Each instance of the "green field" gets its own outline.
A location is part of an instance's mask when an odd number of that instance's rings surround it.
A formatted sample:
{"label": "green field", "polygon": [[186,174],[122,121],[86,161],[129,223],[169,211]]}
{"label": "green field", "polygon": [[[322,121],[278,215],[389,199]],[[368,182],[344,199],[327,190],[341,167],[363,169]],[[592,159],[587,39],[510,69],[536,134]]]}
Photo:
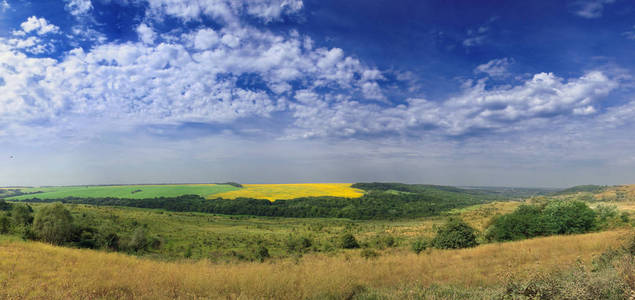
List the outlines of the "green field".
{"label": "green field", "polygon": [[36,198],[43,199],[59,199],[69,197],[101,198],[110,197],[116,198],[139,199],[161,197],[175,197],[183,195],[199,195],[204,197],[218,193],[227,192],[240,189],[231,185],[217,184],[188,184],[184,185],[130,185],[108,186],[75,186],[53,187],[22,188],[20,192],[29,193],[41,192],[42,193],[24,195],[6,198],[12,200],[20,200]]}

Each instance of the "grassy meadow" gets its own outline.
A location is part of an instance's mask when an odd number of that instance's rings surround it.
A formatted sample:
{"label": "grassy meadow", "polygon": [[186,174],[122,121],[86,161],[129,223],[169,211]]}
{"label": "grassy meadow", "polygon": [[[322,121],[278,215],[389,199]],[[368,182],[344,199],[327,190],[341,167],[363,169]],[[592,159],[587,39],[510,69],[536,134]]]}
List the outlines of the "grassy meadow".
{"label": "grassy meadow", "polygon": [[328,196],[350,198],[362,197],[363,191],[358,189],[352,188],[350,183],[304,183],[302,184],[243,184],[243,188],[226,192],[215,194],[207,197],[212,198],[219,197],[229,199],[233,199],[241,197],[261,199],[267,199],[271,201],[307,197]]}
{"label": "grassy meadow", "polygon": [[227,192],[240,189],[231,185],[217,184],[184,184],[182,185],[124,185],[102,186],[75,186],[43,187],[23,188],[19,190],[24,193],[38,193],[36,194],[23,195],[12,197],[8,197],[9,200],[19,200],[30,199],[36,197],[42,199],[59,199],[69,197],[104,198],[106,197],[119,198],[140,199],[162,197],[174,197],[188,194],[199,195],[205,197],[215,194]]}
{"label": "grassy meadow", "polygon": [[407,251],[389,250],[372,259],[360,257],[359,250],[351,250],[334,255],[313,254],[298,260],[274,260],[264,263],[241,263],[219,264],[207,260],[170,262],[143,259],[120,254],[57,247],[37,242],[25,242],[7,238],[0,240],[0,298],[44,298],[55,299],[83,298],[100,299],[105,298],[133,299],[203,298],[224,299],[336,299],[351,298],[364,299],[365,294],[383,293],[388,294],[398,291],[407,299],[424,289],[436,286],[472,289],[476,291],[499,291],[507,278],[522,280],[559,269],[565,269],[579,265],[583,268],[590,268],[593,259],[610,248],[618,248],[632,232],[618,230],[590,234],[547,237],[515,242],[482,245],[475,248],[458,250],[430,250],[418,255]]}

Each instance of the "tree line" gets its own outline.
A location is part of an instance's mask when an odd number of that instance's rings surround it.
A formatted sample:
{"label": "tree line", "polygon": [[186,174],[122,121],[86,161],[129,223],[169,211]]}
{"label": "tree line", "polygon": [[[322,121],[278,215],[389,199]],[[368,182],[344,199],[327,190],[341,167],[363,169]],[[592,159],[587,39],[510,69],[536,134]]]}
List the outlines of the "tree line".
{"label": "tree line", "polygon": [[0,234],[15,234],[26,240],[36,240],[58,245],[72,246],[81,248],[102,249],[132,253],[140,253],[160,247],[163,242],[156,237],[150,235],[144,226],[138,226],[131,232],[117,232],[114,228],[104,227],[95,227],[76,220],[65,206],[59,202],[46,205],[35,212],[30,205],[22,203],[8,203],[0,199]]}
{"label": "tree line", "polygon": [[392,193],[385,191],[370,191],[361,197],[357,198],[325,197],[306,197],[289,200],[270,201],[265,199],[244,198],[230,199],[206,199],[197,195],[187,195],[176,197],[163,197],[147,199],[97,198],[85,198],[71,197],[60,199],[40,199],[36,197],[23,201],[36,202],[60,202],[64,203],[163,209],[170,211],[185,212],[200,212],[233,215],[246,215],[280,217],[317,217],[363,219],[385,219],[421,217],[438,215],[443,212],[453,209],[486,202],[487,198],[453,193],[434,195],[419,193]]}

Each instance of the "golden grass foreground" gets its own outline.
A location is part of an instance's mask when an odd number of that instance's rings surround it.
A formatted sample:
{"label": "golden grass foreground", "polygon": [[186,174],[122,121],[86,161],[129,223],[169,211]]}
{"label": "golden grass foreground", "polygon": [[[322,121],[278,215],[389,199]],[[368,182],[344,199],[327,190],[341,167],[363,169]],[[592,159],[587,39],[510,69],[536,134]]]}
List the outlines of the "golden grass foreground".
{"label": "golden grass foreground", "polygon": [[164,262],[141,259],[121,254],[64,248],[34,242],[6,241],[0,242],[0,298],[16,299],[31,298],[61,299],[78,298],[87,299],[110,298],[139,299],[196,298],[253,299],[297,299],[330,297],[341,298],[360,286],[371,288],[388,288],[403,285],[451,284],[469,287],[499,285],[504,275],[512,272],[521,279],[532,273],[567,268],[580,259],[588,263],[594,255],[598,255],[610,247],[617,247],[630,232],[622,230],[580,235],[548,237],[509,243],[489,244],[470,249],[456,250],[432,250],[420,255],[399,251],[384,254],[376,259],[363,259],[356,251],[334,256],[315,255],[307,256],[298,261],[285,260],[260,263],[212,264],[206,261],[192,262]]}
{"label": "golden grass foreground", "polygon": [[351,187],[352,183],[304,183],[302,184],[243,184],[243,189],[210,195],[208,198],[215,198],[220,197],[228,199],[233,199],[241,197],[245,197],[261,199],[267,199],[271,201],[287,199],[292,199],[301,197],[322,196],[330,196],[351,198],[362,197],[363,191]]}

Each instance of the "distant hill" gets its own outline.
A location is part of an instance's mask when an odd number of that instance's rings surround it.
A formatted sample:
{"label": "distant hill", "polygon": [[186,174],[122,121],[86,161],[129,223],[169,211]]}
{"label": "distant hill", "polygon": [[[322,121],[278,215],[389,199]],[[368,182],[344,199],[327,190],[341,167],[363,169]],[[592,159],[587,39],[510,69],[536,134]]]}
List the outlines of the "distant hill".
{"label": "distant hill", "polygon": [[562,198],[574,198],[587,201],[635,201],[635,184],[631,185],[619,185],[611,186],[589,185],[582,185],[569,188],[553,193],[551,196]]}
{"label": "distant hill", "polygon": [[608,186],[592,185],[578,185],[580,186],[576,186],[565,189],[554,193],[554,195],[565,195],[578,193],[583,192],[594,193],[598,193],[604,191],[607,187]]}

